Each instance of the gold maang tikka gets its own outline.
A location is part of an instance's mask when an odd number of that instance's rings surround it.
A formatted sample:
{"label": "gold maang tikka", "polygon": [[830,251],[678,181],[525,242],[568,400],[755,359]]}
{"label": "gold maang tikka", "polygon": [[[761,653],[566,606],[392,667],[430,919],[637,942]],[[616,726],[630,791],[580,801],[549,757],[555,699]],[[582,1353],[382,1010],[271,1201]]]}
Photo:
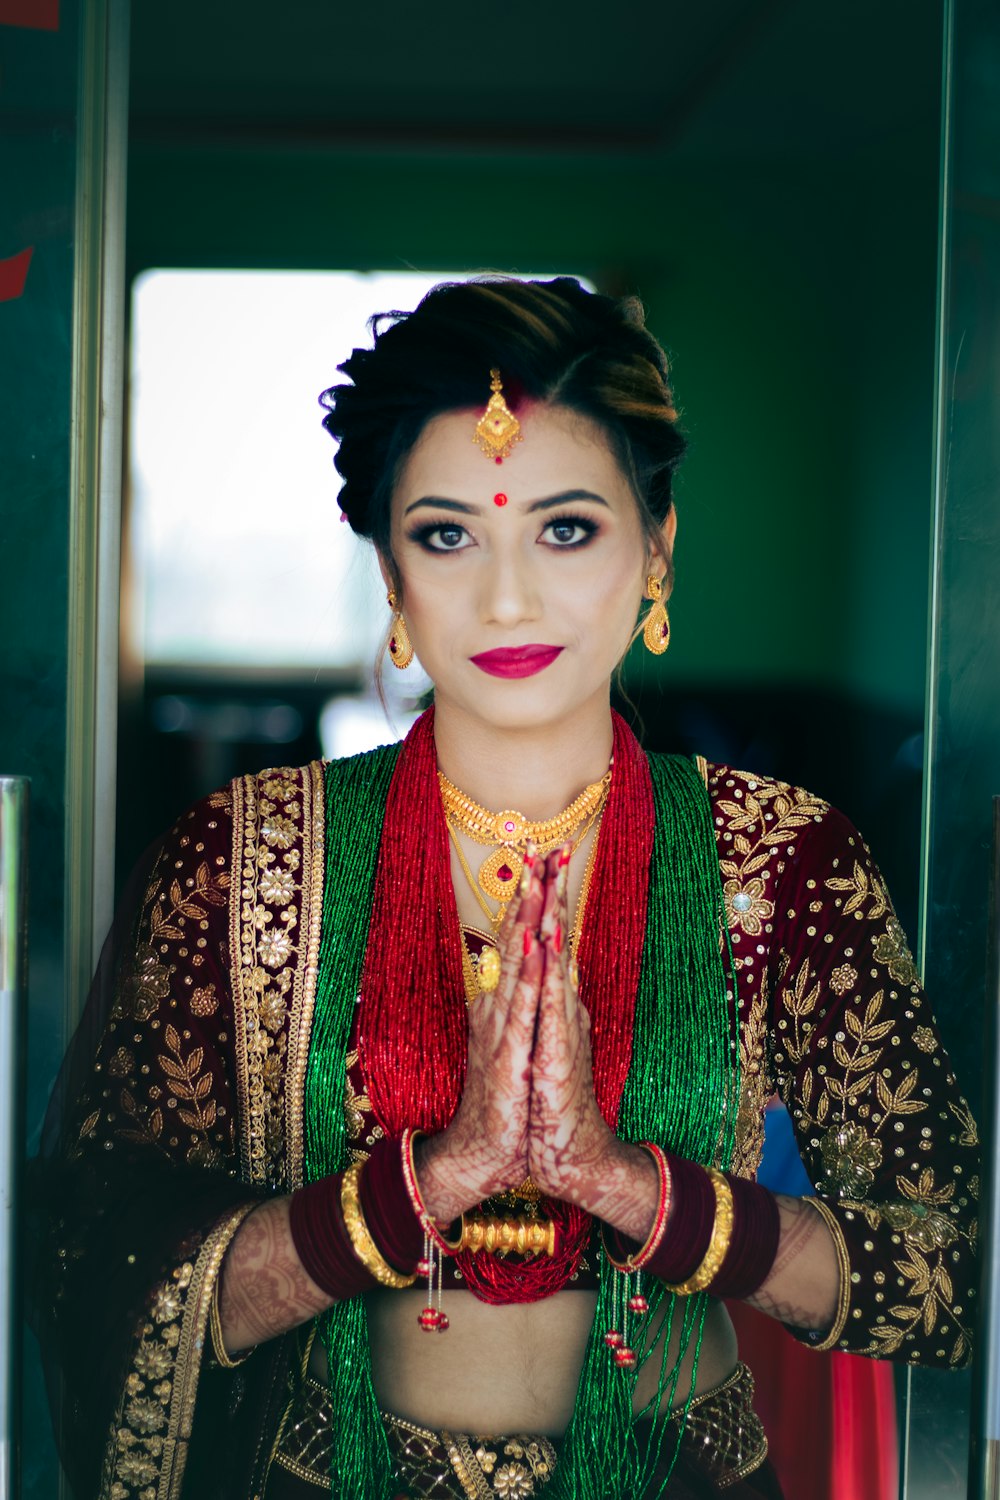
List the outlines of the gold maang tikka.
{"label": "gold maang tikka", "polygon": [[483,414],[477,423],[472,439],[488,457],[493,458],[498,464],[509,456],[515,443],[522,441],[520,423],[507,406],[503,396],[499,369],[493,367],[490,372],[492,393]]}

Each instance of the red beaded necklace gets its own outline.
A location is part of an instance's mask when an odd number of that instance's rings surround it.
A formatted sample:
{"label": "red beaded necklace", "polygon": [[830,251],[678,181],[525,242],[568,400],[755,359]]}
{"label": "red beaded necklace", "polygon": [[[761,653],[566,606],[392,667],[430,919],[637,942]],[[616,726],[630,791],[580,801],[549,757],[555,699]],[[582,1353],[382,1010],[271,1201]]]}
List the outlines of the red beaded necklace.
{"label": "red beaded necklace", "polygon": [[[388,793],[361,990],[358,1051],[374,1115],[387,1135],[399,1136],[408,1125],[432,1132],[445,1128],[459,1103],[467,1059],[467,1020],[458,911],[451,880],[448,838],[438,787],[432,708],[414,726],[402,747]],[[613,776],[599,835],[591,886],[578,953],[582,999],[590,1012],[595,1096],[606,1122],[614,1129],[631,1060],[634,1011],[645,933],[649,870],[654,828],[654,803],[648,763],[636,740],[619,715],[613,714]],[[457,1262],[469,1289],[486,1302],[530,1302],[553,1294],[564,1286],[577,1267],[590,1232],[590,1215],[572,1205],[544,1198],[541,1211],[558,1224],[557,1255],[519,1262],[465,1251]]]}

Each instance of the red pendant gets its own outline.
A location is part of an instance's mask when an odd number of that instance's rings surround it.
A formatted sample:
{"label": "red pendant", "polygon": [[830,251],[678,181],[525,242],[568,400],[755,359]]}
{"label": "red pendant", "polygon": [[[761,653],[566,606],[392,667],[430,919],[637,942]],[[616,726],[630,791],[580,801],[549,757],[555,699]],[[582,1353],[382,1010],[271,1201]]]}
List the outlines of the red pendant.
{"label": "red pendant", "polygon": [[636,1294],[629,1299],[628,1305],[630,1310],[638,1316],[643,1315],[648,1312],[649,1305],[647,1300],[643,1294]]}
{"label": "red pendant", "polygon": [[438,1322],[436,1326],[436,1331],[441,1332],[447,1331],[450,1325],[450,1321],[447,1315],[442,1312],[438,1316]]}
{"label": "red pendant", "polygon": [[637,1361],[636,1356],[633,1350],[627,1346],[623,1345],[614,1350],[613,1356],[613,1360],[617,1368],[631,1369],[635,1368]]}
{"label": "red pendant", "polygon": [[441,1315],[432,1306],[427,1306],[421,1312],[418,1317],[418,1322],[421,1328],[425,1331],[436,1331],[439,1327]]}
{"label": "red pendant", "polygon": [[611,1329],[606,1332],[604,1336],[604,1342],[611,1350],[617,1350],[623,1343],[623,1336],[617,1329]]}
{"label": "red pendant", "polygon": [[501,881],[507,882],[513,879],[513,871],[507,864],[503,864],[496,872],[496,878]]}

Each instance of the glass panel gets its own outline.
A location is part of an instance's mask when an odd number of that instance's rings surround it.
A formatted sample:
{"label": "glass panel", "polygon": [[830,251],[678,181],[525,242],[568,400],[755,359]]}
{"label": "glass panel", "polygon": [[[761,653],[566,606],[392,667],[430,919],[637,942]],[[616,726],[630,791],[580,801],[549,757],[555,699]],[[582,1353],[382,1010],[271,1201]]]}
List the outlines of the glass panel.
{"label": "glass panel", "polygon": [[[0,592],[0,638],[4,643],[0,699],[0,773],[31,777],[30,858],[31,895],[27,1113],[29,1149],[36,1149],[47,1098],[64,1046],[64,805],[70,500],[71,335],[74,300],[78,6],[38,5],[35,25],[0,28],[4,85],[0,107],[0,246],[4,255],[25,257],[15,278],[7,262],[0,306],[0,344],[8,354],[0,365],[0,447],[4,455],[4,584]],[[36,1347],[31,1337],[25,1341],[23,1494],[49,1500],[58,1493],[58,1472]]]}
{"label": "glass panel", "polygon": [[[923,910],[924,972],[957,1072],[980,1119],[992,795],[1000,792],[1000,433],[1000,107],[1000,14],[991,0],[957,0],[949,9],[950,46],[942,191],[943,239],[938,378],[939,392],[935,559],[928,689],[928,775]],[[971,1381],[916,1369],[911,1373],[907,1500],[966,1495],[966,1449]]]}

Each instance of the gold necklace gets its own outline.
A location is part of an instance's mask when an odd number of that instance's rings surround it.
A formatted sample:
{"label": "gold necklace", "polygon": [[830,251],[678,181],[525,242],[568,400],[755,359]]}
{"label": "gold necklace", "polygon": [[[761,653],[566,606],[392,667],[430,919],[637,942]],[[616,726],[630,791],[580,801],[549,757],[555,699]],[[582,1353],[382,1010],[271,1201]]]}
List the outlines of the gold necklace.
{"label": "gold necklace", "polygon": [[[450,818],[446,816],[446,825],[453,842],[460,866],[473,893],[495,936],[501,925],[514,889],[508,891],[495,913],[489,906],[472,872],[460,843],[457,830]],[[571,858],[583,843],[603,811],[606,795],[606,788],[600,801],[576,838],[571,843]],[[592,864],[592,855],[588,862],[585,884],[587,883]]]}
{"label": "gold necklace", "polygon": [[[478,843],[494,846],[493,851],[483,862],[478,871],[478,889],[505,908],[518,884],[527,843],[533,842],[542,856],[570,840],[582,823],[590,823],[602,807],[610,787],[611,769],[601,780],[590,785],[562,812],[547,820],[529,820],[516,810],[508,809],[495,813],[483,807],[465,794],[439,770],[438,777],[446,821]],[[464,870],[467,865],[460,853]]]}

